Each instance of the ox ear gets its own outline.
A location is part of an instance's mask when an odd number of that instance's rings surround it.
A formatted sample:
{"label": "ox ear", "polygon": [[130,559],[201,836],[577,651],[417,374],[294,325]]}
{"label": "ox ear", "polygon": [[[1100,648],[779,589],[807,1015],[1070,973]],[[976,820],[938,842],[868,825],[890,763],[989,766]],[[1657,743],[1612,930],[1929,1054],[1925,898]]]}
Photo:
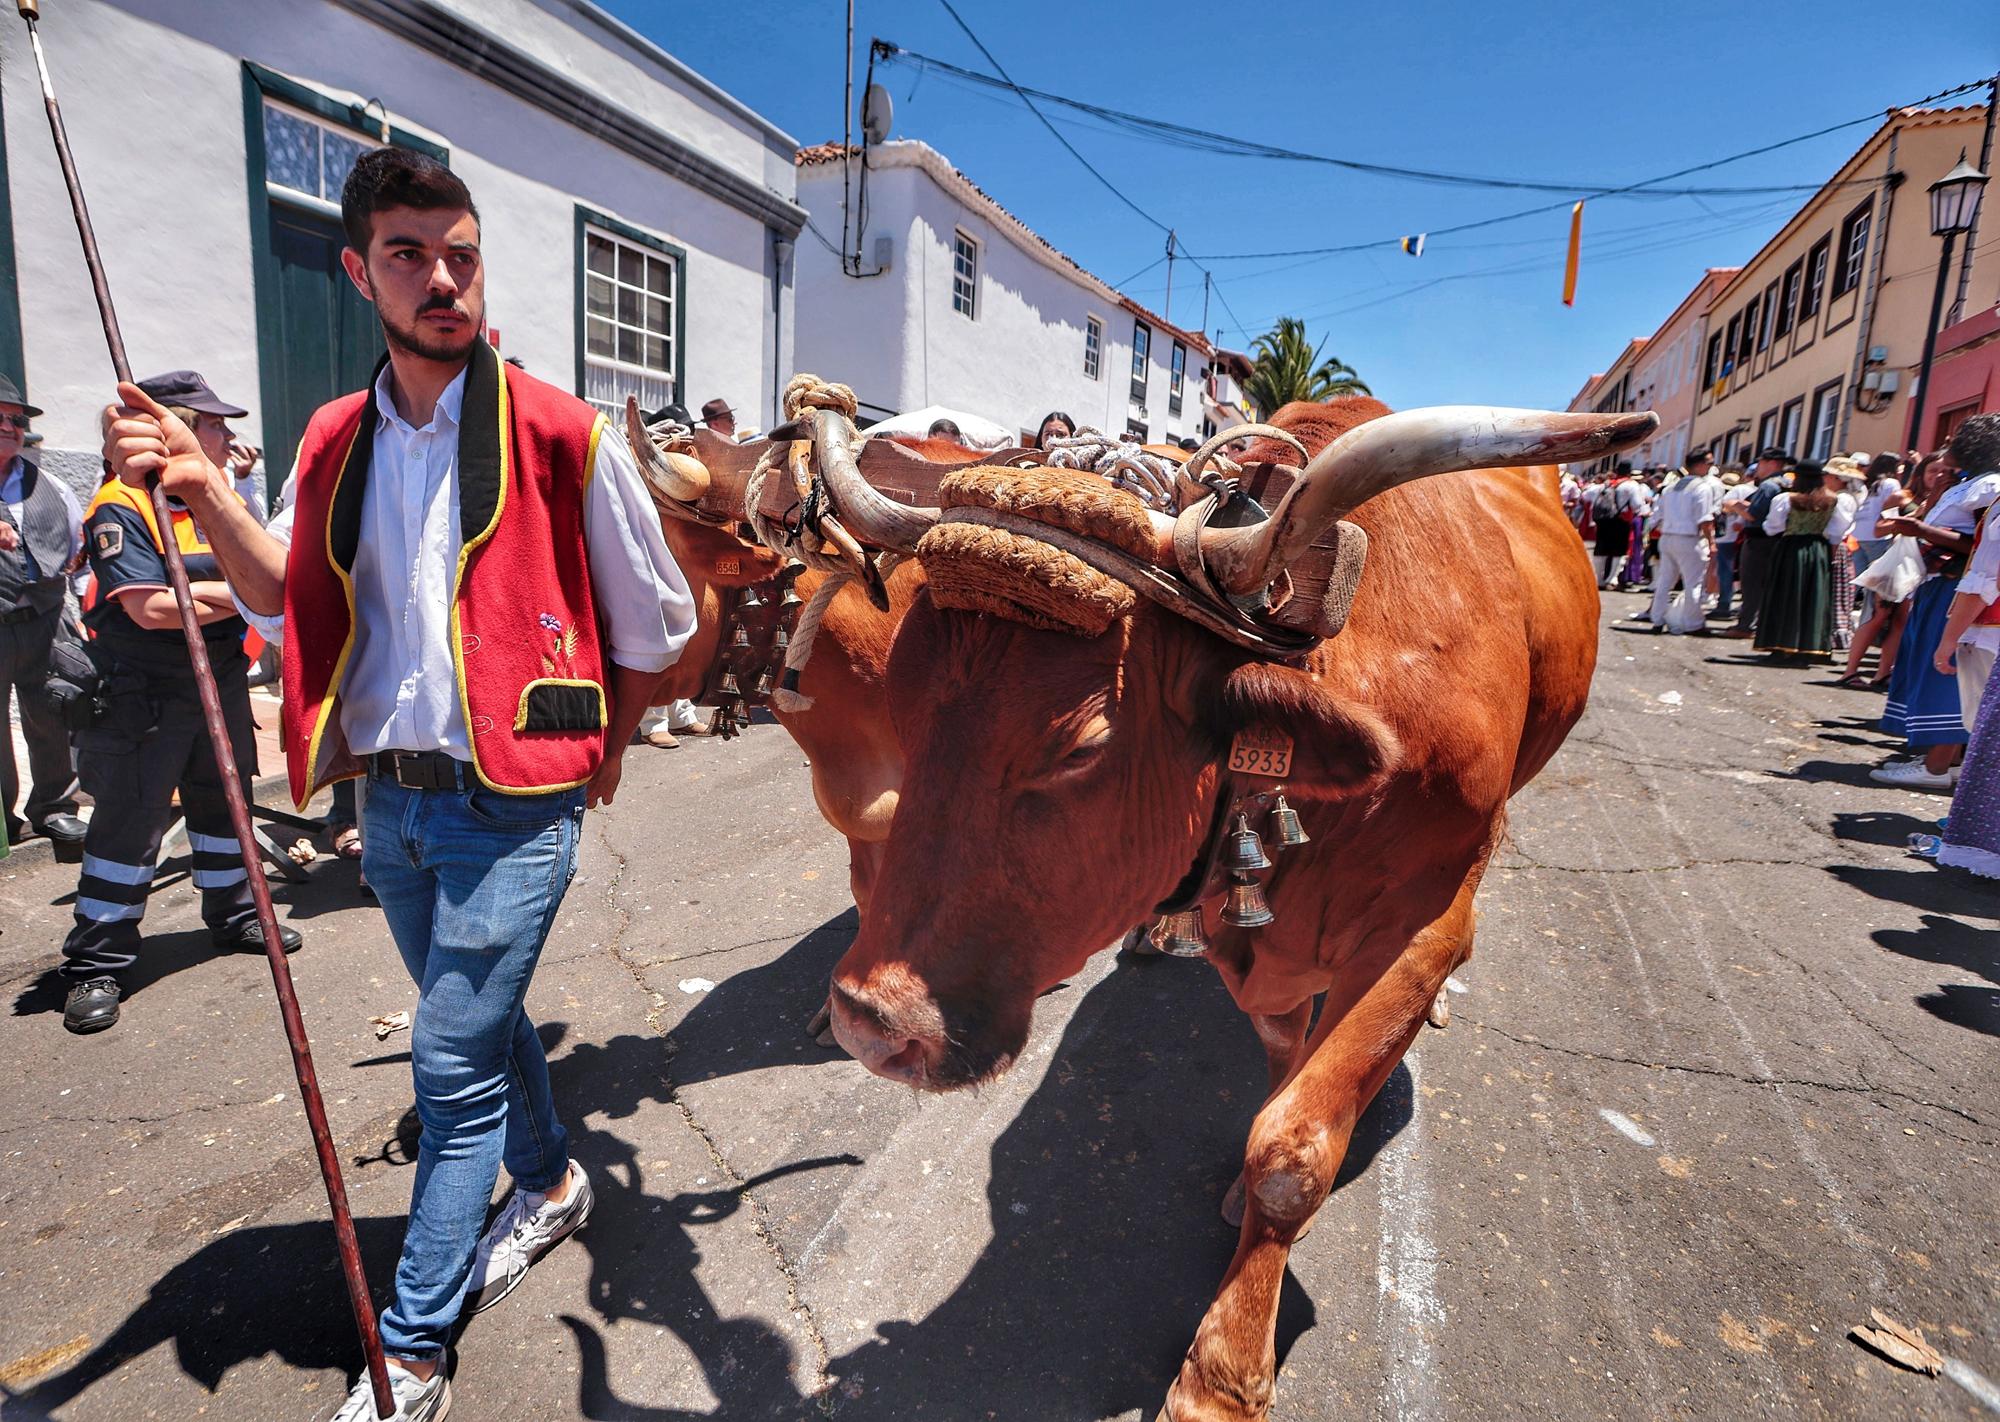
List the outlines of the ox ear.
{"label": "ox ear", "polygon": [[1393,731],[1370,709],[1341,702],[1308,673],[1263,662],[1245,662],[1225,675],[1214,701],[1213,723],[1225,757],[1236,734],[1247,731],[1288,737],[1292,744],[1291,769],[1284,779],[1288,796],[1304,800],[1335,800],[1361,796],[1374,790],[1386,779],[1401,758],[1401,747]]}

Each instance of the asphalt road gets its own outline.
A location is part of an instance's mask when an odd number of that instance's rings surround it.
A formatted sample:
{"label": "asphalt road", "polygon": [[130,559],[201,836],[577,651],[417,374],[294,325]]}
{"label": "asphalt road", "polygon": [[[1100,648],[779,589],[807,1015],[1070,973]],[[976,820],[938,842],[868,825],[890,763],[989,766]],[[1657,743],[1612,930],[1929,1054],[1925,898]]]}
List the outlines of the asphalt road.
{"label": "asphalt road", "polygon": [[[1561,756],[1516,802],[1512,838],[1483,891],[1480,938],[1448,1031],[1426,1031],[1362,1124],[1342,1185],[1293,1261],[1279,1322],[1280,1418],[1964,1418],[1990,1415],[1973,1390],[2000,1375],[1995,1035],[2000,1032],[2000,893],[1906,857],[1901,844],[1946,802],[1869,784],[1878,698],[1831,688],[1825,672],[1760,667],[1735,642],[1636,636],[1610,624],[1639,601],[1611,598],[1594,704]],[[460,1340],[455,1416],[476,1419],[1151,1419],[1233,1245],[1215,1212],[1262,1088],[1261,1052],[1204,965],[1098,959],[1042,1004],[1031,1049],[1009,1077],[977,1094],[927,1099],[878,1081],[800,1032],[853,928],[842,846],[814,813],[799,752],[775,726],[736,741],[632,752],[619,805],[589,818],[586,852],[530,1000],[552,1049],[554,1085],[599,1196],[593,1223]],[[183,873],[154,893],[147,952],[118,1029],[91,1039],[65,1035],[51,973],[74,879],[31,853],[0,868],[0,1304],[0,1417],[310,1419],[330,1414],[356,1361],[316,1173],[262,959],[211,955]],[[407,1200],[413,1144],[405,1034],[377,1042],[367,1019],[412,1003],[380,921],[338,863],[280,899],[308,940],[294,964],[376,1288],[389,1281]],[[1896,1371],[1845,1336],[1874,1307],[1922,1328],[1955,1361],[1952,1380]]]}

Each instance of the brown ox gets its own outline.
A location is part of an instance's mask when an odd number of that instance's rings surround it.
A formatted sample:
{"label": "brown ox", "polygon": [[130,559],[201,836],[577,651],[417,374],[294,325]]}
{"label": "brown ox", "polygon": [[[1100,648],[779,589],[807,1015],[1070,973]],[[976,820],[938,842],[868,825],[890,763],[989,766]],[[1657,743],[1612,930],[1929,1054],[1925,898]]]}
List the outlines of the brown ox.
{"label": "brown ox", "polygon": [[[1246,727],[1291,736],[1296,752],[1287,787],[1312,841],[1282,856],[1269,882],[1275,925],[1252,931],[1225,928],[1206,904],[1212,960],[1267,1047],[1272,1091],[1250,1129],[1240,1183],[1248,1187],[1237,1251],[1168,1395],[1166,1415],[1181,1422],[1261,1419],[1272,1402],[1276,1303],[1289,1249],[1328,1195],[1358,1117],[1400,1059],[1449,973],[1472,953],[1474,893],[1504,825],[1506,801],[1549,760],[1583,709],[1595,663],[1597,601],[1589,564],[1561,510],[1553,468],[1430,473],[1585,456],[1643,438],[1653,419],[1480,411],[1388,412],[1371,400],[1284,409],[1277,418],[1317,452],[1297,498],[1258,530],[1203,531],[1204,563],[1231,593],[1253,591],[1347,510],[1369,537],[1367,569],[1346,628],[1295,667],[1256,657],[1145,600],[1095,638],[1051,632],[917,598],[890,656],[888,691],[904,765],[903,792],[858,938],[835,971],[831,1005],[840,1042],[877,1074],[932,1090],[967,1086],[1005,1069],[1024,1045],[1035,998],[1171,895],[1205,847],[1231,736]],[[1162,531],[1154,561],[1169,565],[1174,546]]]}

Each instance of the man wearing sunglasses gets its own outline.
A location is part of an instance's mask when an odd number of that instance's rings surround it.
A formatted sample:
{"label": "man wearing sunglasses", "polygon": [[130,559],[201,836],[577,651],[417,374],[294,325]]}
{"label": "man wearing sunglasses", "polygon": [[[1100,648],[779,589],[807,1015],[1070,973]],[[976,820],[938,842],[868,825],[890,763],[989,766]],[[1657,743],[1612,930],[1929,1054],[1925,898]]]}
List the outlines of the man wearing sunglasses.
{"label": "man wearing sunglasses", "polygon": [[52,839],[67,860],[81,844],[86,828],[76,814],[74,765],[67,730],[45,687],[51,650],[59,629],[65,593],[65,571],[82,546],[82,514],[74,495],[57,477],[45,476],[23,449],[33,417],[41,415],[12,380],[0,374],[0,729],[4,729],[9,698],[18,698],[31,782],[22,820],[15,813],[21,787],[10,736],[0,751],[0,807],[9,843],[21,842],[29,828]]}

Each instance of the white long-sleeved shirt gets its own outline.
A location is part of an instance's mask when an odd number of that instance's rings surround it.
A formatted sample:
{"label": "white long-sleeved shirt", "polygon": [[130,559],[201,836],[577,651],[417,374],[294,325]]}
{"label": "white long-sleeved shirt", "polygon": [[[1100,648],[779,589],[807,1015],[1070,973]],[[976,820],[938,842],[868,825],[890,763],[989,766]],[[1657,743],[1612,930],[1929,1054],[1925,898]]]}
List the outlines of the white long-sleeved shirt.
{"label": "white long-sleeved shirt", "polygon": [[1719,478],[1710,473],[1699,476],[1683,475],[1659,494],[1655,521],[1663,535],[1694,535],[1699,533],[1702,525],[1716,522],[1726,488]]}
{"label": "white long-sleeved shirt", "polygon": [[[458,478],[459,426],[465,380],[463,371],[441,394],[428,424],[415,429],[396,412],[386,367],[374,388],[375,429],[353,576],[356,614],[355,643],[340,690],[342,731],[354,753],[439,750],[470,760],[470,745],[456,686],[450,634],[453,575],[461,548]],[[684,577],[666,546],[656,512],[622,433],[611,425],[599,439],[595,472],[587,489],[584,528],[593,591],[607,627],[609,661],[634,670],[653,673],[673,664],[695,627],[695,605]],[[268,531],[289,548],[297,493],[290,479]],[[283,618],[255,614],[239,604],[247,620],[272,642],[283,640]]]}
{"label": "white long-sleeved shirt", "polygon": [[[1974,595],[1989,605],[2000,600],[2000,497],[1987,506],[1980,542],[1957,589],[1957,593]],[[1960,644],[2000,653],[2000,626],[1974,626],[1960,640]]]}
{"label": "white long-sleeved shirt", "polygon": [[[1822,536],[1831,544],[1839,544],[1853,528],[1857,500],[1852,494],[1843,492],[1837,496]],[[1782,536],[1789,517],[1793,496],[1789,491],[1775,496],[1763,525],[1764,532],[1772,537]]]}

